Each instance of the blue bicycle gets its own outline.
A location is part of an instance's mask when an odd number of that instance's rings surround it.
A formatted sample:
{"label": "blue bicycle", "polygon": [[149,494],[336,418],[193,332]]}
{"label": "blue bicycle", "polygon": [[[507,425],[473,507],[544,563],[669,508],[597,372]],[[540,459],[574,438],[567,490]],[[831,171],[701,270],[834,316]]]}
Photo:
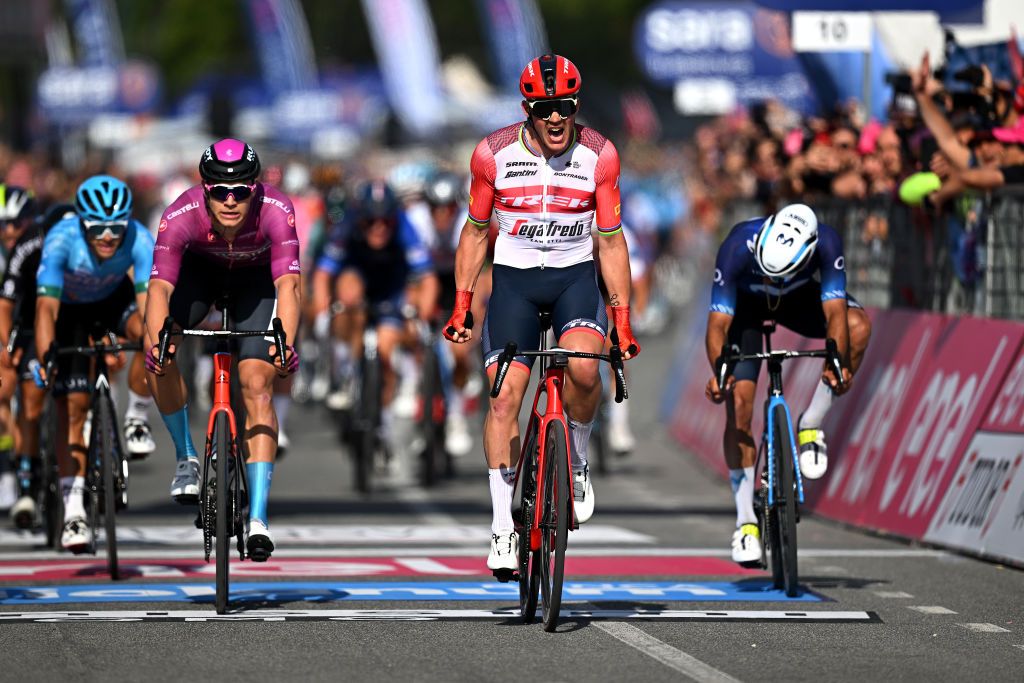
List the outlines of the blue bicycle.
{"label": "blue bicycle", "polygon": [[769,556],[774,588],[785,590],[786,596],[795,597],[799,594],[798,579],[796,525],[799,521],[799,506],[805,501],[791,412],[783,395],[782,366],[783,360],[802,357],[824,358],[836,377],[842,382],[841,363],[836,341],[826,338],[825,349],[805,351],[771,350],[771,336],[776,328],[774,321],[766,321],[763,326],[764,352],[744,355],[736,348],[725,348],[716,362],[716,373],[720,387],[725,386],[737,363],[750,360],[766,360],[770,386],[764,409],[764,426],[754,471],[761,471],[761,485],[755,493],[755,508],[758,518],[762,548],[761,569],[768,569],[765,557]]}

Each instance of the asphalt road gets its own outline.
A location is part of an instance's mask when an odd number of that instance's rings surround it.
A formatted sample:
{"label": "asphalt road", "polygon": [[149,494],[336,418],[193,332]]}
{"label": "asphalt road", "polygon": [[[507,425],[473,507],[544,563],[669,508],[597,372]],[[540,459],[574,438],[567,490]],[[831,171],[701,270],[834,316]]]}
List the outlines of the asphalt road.
{"label": "asphalt road", "polygon": [[[212,611],[212,564],[205,565],[191,515],[166,497],[173,464],[167,436],[158,428],[159,451],[131,468],[131,507],[118,518],[122,564],[129,576],[114,585],[103,573],[104,557],[76,557],[40,550],[39,538],[0,529],[0,626],[4,680],[307,680],[708,680],[1020,680],[1024,664],[1024,572],[958,555],[881,538],[805,516],[799,527],[803,598],[791,601],[764,586],[764,573],[739,571],[727,558],[734,516],[729,487],[676,447],[656,420],[657,404],[673,340],[668,336],[646,341],[643,355],[631,365],[633,425],[640,442],[633,456],[615,461],[613,474],[596,480],[597,511],[588,526],[570,535],[566,616],[555,634],[517,620],[513,586],[496,584],[484,571],[490,510],[482,455],[458,461],[458,477],[426,493],[405,485],[396,476],[368,499],[352,493],[350,468],[322,408],[296,407],[288,424],[294,448],[276,470],[269,515],[280,548],[268,564],[238,563],[233,568],[238,608],[224,624]],[[397,473],[409,471],[397,455]]]}

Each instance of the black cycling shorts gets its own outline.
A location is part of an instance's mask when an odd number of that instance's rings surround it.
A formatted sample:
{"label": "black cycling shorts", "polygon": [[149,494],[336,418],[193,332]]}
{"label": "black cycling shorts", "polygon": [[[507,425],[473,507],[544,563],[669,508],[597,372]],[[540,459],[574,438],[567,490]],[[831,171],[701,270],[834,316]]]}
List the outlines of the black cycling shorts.
{"label": "black cycling shorts", "polygon": [[[117,289],[104,300],[90,303],[61,303],[56,324],[56,341],[58,346],[87,346],[94,335],[100,335],[111,332],[123,338],[128,319],[137,310],[134,286],[131,280],[126,276]],[[60,355],[57,360],[57,376],[53,384],[54,395],[59,396],[71,393],[87,393],[91,391],[91,357],[79,355]]]}
{"label": "black cycling shorts", "polygon": [[[269,264],[233,269],[228,269],[186,252],[183,256],[178,279],[170,300],[170,314],[176,323],[184,328],[194,328],[204,321],[219,297],[227,296],[229,301],[230,326],[232,330],[271,330],[276,311],[276,290]],[[258,359],[273,363],[269,353],[273,340],[272,334],[265,337],[248,337],[232,340],[238,359]]]}
{"label": "black cycling shorts", "polygon": [[[493,265],[492,276],[493,287],[483,328],[482,337],[485,368],[493,364],[508,342],[515,341],[520,350],[537,350],[540,333],[539,312],[548,309],[552,315],[552,329],[559,340],[568,332],[578,329],[592,333],[605,340],[608,321],[604,302],[598,288],[594,261],[587,262],[564,268],[538,268],[520,269],[502,265]],[[532,359],[518,355],[516,360],[532,368]]]}
{"label": "black cycling shorts", "polygon": [[[800,335],[808,338],[823,339],[827,336],[826,320],[822,306],[820,282],[812,281],[780,296],[742,292],[738,295],[733,319],[728,332],[728,345],[738,347],[743,355],[763,352],[763,322],[772,320]],[[743,380],[758,381],[761,361],[744,361],[736,365],[733,375],[737,381]],[[849,308],[863,308],[851,295],[846,294]]]}

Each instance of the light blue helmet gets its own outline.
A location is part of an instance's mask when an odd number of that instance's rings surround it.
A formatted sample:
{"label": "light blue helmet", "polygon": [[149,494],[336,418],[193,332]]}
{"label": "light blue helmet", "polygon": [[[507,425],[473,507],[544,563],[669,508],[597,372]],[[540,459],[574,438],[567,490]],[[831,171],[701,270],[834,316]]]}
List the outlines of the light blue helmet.
{"label": "light blue helmet", "polygon": [[132,194],[128,186],[122,181],[112,176],[106,175],[96,175],[87,179],[79,186],[76,196],[76,209],[80,217],[86,221],[114,222],[127,221],[131,215],[132,205]]}

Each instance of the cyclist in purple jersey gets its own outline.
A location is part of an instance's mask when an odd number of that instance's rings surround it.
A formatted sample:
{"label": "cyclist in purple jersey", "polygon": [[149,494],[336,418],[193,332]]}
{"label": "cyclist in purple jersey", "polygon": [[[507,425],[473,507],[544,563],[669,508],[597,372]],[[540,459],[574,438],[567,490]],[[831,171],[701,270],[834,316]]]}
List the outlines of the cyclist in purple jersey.
{"label": "cyclist in purple jersey", "polygon": [[[175,445],[177,464],[170,495],[181,504],[195,504],[199,493],[199,465],[188,427],[187,397],[183,381],[173,359],[167,359],[162,367],[157,364],[158,333],[168,315],[181,327],[193,327],[203,320],[219,297],[228,296],[231,319],[238,329],[271,329],[272,318],[280,317],[288,340],[295,340],[300,311],[299,244],[295,227],[295,214],[290,200],[276,188],[258,182],[260,163],[255,151],[242,141],[227,138],[208,147],[199,163],[203,183],[186,191],[166,209],[159,223],[146,319],[147,362],[153,394]],[[249,337],[238,343],[239,374],[246,415],[244,438],[246,442],[250,516],[246,544],[250,559],[265,561],[274,550],[266,510],[278,438],[278,422],[272,400],[275,374],[292,374],[298,367],[298,356],[292,344],[285,351],[285,369],[275,366],[276,346],[266,337]]]}

